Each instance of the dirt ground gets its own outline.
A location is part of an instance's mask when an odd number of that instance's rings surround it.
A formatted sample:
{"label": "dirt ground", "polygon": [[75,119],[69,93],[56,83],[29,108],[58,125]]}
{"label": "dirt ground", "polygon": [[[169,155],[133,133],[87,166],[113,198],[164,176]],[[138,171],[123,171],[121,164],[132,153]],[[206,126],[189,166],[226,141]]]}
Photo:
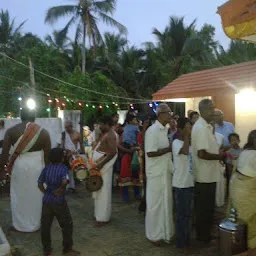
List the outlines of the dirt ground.
{"label": "dirt ground", "polygon": [[[96,227],[93,218],[93,201],[91,197],[82,185],[80,185],[77,194],[67,194],[67,199],[71,212],[74,224],[74,235],[75,249],[80,250],[82,256],[163,256],[172,255],[179,256],[183,255],[200,256],[214,256],[218,255],[218,240],[213,240],[210,245],[203,247],[197,245],[195,241],[192,241],[192,250],[188,253],[184,254],[176,250],[172,244],[164,248],[155,247],[145,239],[144,222],[144,218],[143,214],[139,214],[137,209],[139,202],[134,202],[130,204],[125,204],[120,198],[118,190],[113,190],[112,221],[108,226],[102,227]],[[2,194],[0,200],[0,210],[1,225],[12,248],[19,252],[15,255],[30,256],[35,256],[42,255],[42,250],[40,238],[40,232],[30,234],[16,233],[7,231],[11,224],[10,197],[6,194]],[[54,252],[55,256],[61,255],[61,249],[62,239],[61,230],[55,220],[52,229],[52,237]],[[217,235],[217,224],[222,217],[224,210],[220,209],[216,215],[216,224],[213,232]]]}

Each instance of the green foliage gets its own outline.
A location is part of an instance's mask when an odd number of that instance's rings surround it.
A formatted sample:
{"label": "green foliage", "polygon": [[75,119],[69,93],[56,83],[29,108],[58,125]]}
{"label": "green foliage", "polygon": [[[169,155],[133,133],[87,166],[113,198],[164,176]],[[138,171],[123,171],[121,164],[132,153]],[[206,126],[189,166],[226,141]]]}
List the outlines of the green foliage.
{"label": "green foliage", "polygon": [[[47,11],[46,22],[53,23],[61,17],[71,17],[68,23],[61,31],[54,31],[43,40],[30,33],[23,34],[19,31],[23,28],[24,22],[17,26],[7,11],[0,11],[0,51],[20,62],[29,65],[29,58],[33,61],[34,68],[51,76],[67,82],[63,83],[35,72],[39,116],[47,116],[48,103],[46,93],[50,93],[53,100],[57,98],[66,103],[66,109],[83,109],[85,121],[92,120],[103,113],[109,113],[117,110],[118,106],[110,102],[118,103],[120,107],[126,109],[131,102],[128,98],[150,99],[153,93],[181,75],[190,72],[247,61],[256,60],[256,50],[255,45],[236,41],[231,42],[228,49],[224,49],[214,38],[216,30],[213,26],[206,24],[200,29],[196,29],[196,22],[186,25],[183,18],[171,17],[165,29],[161,31],[155,28],[152,32],[157,39],[156,43],[146,42],[139,48],[128,44],[128,40],[124,34],[107,33],[100,35],[97,22],[101,21],[119,28],[120,32],[124,32],[124,27],[114,21],[111,17],[115,9],[116,0],[105,0],[101,1],[83,0],[80,5],[74,5],[54,7]],[[18,99],[19,95],[25,98],[31,95],[30,73],[28,68],[18,64],[0,55],[0,115],[6,115],[11,111],[14,115],[18,115],[20,106]],[[68,37],[68,29],[76,23],[76,34],[73,40]],[[82,34],[88,38],[91,46],[87,48],[85,53],[85,42]],[[57,106],[54,102],[51,107],[53,115],[57,110]],[[70,101],[62,99],[65,94]],[[86,72],[82,69],[86,61]],[[83,106],[79,106],[79,101],[84,102]],[[99,94],[91,92],[96,90]],[[91,108],[94,103],[95,108]]]}
{"label": "green foliage", "polygon": [[71,18],[60,34],[65,36],[72,25],[76,24],[76,41],[81,40],[82,37],[82,72],[85,73],[86,57],[86,49],[85,51],[86,43],[86,39],[88,38],[90,44],[96,47],[98,43],[102,43],[103,41],[101,34],[98,27],[98,20],[99,20],[108,25],[116,28],[122,33],[126,33],[127,29],[121,24],[110,16],[113,15],[116,5],[116,0],[100,0],[96,1],[92,0],[77,0],[77,5],[69,5],[59,6],[53,7],[48,10],[46,15],[45,22],[52,24],[64,17],[71,17]]}

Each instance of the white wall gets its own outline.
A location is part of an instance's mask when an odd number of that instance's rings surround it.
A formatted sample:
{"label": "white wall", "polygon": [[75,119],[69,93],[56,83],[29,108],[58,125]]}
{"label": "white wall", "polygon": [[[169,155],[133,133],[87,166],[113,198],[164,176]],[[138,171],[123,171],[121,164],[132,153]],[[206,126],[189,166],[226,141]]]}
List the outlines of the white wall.
{"label": "white wall", "polygon": [[247,91],[249,92],[243,92],[235,95],[235,121],[236,119],[235,127],[236,131],[240,136],[241,142],[241,146],[242,146],[246,143],[248,135],[250,131],[256,129],[256,93],[252,91]]}
{"label": "white wall", "polygon": [[[35,122],[36,123],[41,126],[48,131],[50,136],[51,140],[52,147],[56,147],[57,144],[61,137],[62,129],[62,123],[61,119],[57,118],[37,118]],[[5,122],[5,128],[6,130],[21,122],[21,120],[19,119],[3,119]]]}
{"label": "white wall", "polygon": [[61,118],[62,122],[62,128],[64,132],[64,127],[65,121],[71,121],[74,129],[75,130],[78,132],[80,132],[80,127],[81,115],[81,111],[79,110],[59,110],[58,113],[58,117]]}
{"label": "white wall", "polygon": [[209,98],[209,99],[212,97],[208,96],[205,96],[207,97],[190,98],[188,98],[187,97],[185,106],[186,116],[188,111],[189,110],[193,110],[199,112],[199,107],[198,109],[199,103],[202,99]]}

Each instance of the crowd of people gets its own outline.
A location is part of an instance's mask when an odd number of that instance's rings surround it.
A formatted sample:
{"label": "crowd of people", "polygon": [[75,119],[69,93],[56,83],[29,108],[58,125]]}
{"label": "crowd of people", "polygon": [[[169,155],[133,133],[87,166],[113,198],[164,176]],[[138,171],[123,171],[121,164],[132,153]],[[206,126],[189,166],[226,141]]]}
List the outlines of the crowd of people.
{"label": "crowd of people", "polygon": [[[11,189],[12,229],[21,232],[33,232],[41,228],[41,233],[44,255],[52,255],[50,228],[54,217],[56,217],[63,231],[63,254],[72,255],[80,255],[73,248],[73,229],[72,220],[64,193],[68,189],[75,193],[75,179],[68,160],[74,153],[86,154],[93,164],[93,168],[100,170],[103,181],[101,189],[93,193],[96,225],[101,226],[108,224],[111,218],[112,184],[120,186],[120,197],[127,203],[140,199],[139,212],[145,212],[145,237],[155,246],[166,245],[175,235],[176,247],[183,251],[190,247],[191,239],[192,223],[195,216],[196,238],[200,243],[207,244],[213,239],[211,234],[215,207],[223,206],[228,199],[237,210],[239,217],[248,224],[248,246],[252,249],[256,247],[256,216],[255,199],[251,196],[256,187],[256,130],[250,133],[246,145],[241,149],[239,136],[235,131],[233,124],[224,121],[224,115],[221,110],[215,109],[214,102],[206,98],[199,103],[199,112],[189,110],[186,117],[174,116],[168,104],[161,104],[157,107],[155,118],[147,116],[139,118],[135,112],[129,112],[123,125],[118,124],[119,117],[116,112],[111,116],[104,116],[94,123],[93,132],[85,125],[83,137],[74,129],[71,122],[67,121],[58,145],[52,149],[48,132],[35,124],[35,113],[26,109],[21,110],[21,123],[6,131],[4,139],[0,141],[3,150],[0,163],[0,173],[3,180],[5,167],[8,162],[8,171],[11,175]],[[11,146],[13,149],[10,158],[9,153]],[[0,131],[4,124],[0,122]]]}

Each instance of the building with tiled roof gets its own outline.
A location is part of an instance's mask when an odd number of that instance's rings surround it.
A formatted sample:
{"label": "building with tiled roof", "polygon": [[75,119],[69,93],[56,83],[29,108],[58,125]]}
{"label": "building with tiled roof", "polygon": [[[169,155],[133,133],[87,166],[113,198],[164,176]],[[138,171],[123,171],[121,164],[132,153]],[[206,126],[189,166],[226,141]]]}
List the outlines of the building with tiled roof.
{"label": "building with tiled roof", "polygon": [[[246,137],[249,129],[256,129],[256,61],[252,61],[243,63],[227,66],[181,75],[181,76],[164,87],[157,92],[153,94],[153,99],[157,101],[165,100],[166,101],[178,101],[186,103],[186,110],[193,109],[198,111],[198,104],[201,99],[206,97],[210,97],[214,100],[216,107],[220,109],[224,112],[226,121],[229,121],[236,125],[236,130],[241,132]],[[244,127],[244,123],[246,123],[246,127]]]}

